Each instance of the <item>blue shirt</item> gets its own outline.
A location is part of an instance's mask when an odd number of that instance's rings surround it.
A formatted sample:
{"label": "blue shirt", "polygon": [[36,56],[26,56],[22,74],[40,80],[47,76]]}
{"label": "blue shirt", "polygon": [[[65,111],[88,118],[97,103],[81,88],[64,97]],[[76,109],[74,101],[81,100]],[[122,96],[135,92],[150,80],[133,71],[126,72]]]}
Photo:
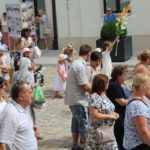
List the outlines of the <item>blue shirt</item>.
{"label": "blue shirt", "polygon": [[[124,126],[125,127],[124,130],[125,131],[124,134],[123,147],[124,145],[125,149],[130,149],[134,148],[139,145],[144,143],[141,136],[138,132],[136,128],[136,126],[134,122],[133,123],[133,118],[137,116],[142,116],[147,118],[148,120],[148,125],[150,130],[150,108],[145,104],[141,101],[140,100],[136,100],[127,105],[126,110]],[[149,105],[150,107],[150,103],[149,101]]]}
{"label": "blue shirt", "polygon": [[114,14],[113,14],[110,16],[106,15],[104,18],[104,22],[111,22],[115,20],[116,20],[117,16]]}

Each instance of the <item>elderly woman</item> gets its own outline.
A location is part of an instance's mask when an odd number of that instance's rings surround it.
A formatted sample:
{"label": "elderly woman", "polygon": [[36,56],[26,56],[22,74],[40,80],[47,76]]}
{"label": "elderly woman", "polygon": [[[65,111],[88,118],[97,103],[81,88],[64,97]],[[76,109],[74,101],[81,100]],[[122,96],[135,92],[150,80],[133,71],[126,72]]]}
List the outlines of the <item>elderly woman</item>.
{"label": "elderly woman", "polygon": [[145,73],[149,75],[150,75],[150,69],[149,71],[148,67],[150,64],[150,49],[145,49],[139,54],[138,54],[137,58],[140,62],[137,64],[136,65],[134,68],[134,73]]}
{"label": "elderly woman", "polygon": [[[115,119],[116,121],[119,117],[119,115],[113,111],[115,111],[115,108],[113,104],[108,98],[106,95],[106,90],[108,86],[108,78],[106,75],[98,74],[94,77],[93,81],[91,93],[90,98],[90,109],[91,123],[91,127],[89,130],[89,135],[86,146],[85,145],[85,150],[118,150],[117,142],[116,142],[115,138],[111,140],[105,141],[103,144],[101,141],[101,143],[96,140],[96,129],[99,128],[107,127],[112,128],[114,127]],[[114,134],[113,130],[112,129],[112,133],[108,133],[112,135]]]}
{"label": "elderly woman", "polygon": [[125,122],[125,131],[123,144],[125,148],[125,149],[132,150],[149,150],[150,148],[150,105],[150,101],[144,96],[147,95],[150,90],[150,78],[148,75],[144,74],[136,74],[135,78],[134,76],[132,87],[133,87],[133,92],[131,96],[131,99],[128,104],[126,109]]}
{"label": "elderly woman", "polygon": [[116,121],[114,129],[115,136],[120,150],[124,150],[123,145],[124,126],[125,108],[128,102],[129,96],[130,98],[130,93],[128,89],[126,88],[125,83],[127,72],[127,66],[117,65],[119,66],[114,67],[114,68],[111,74],[112,79],[110,80],[109,85],[107,92],[107,94],[108,98],[112,101],[115,106],[115,110],[119,115],[120,116],[118,120]]}
{"label": "elderly woman", "polygon": [[102,55],[101,53],[97,51],[93,51],[90,56],[90,65],[89,65],[86,67],[88,79],[90,84],[92,84],[93,79],[96,74],[100,74],[101,67]]}

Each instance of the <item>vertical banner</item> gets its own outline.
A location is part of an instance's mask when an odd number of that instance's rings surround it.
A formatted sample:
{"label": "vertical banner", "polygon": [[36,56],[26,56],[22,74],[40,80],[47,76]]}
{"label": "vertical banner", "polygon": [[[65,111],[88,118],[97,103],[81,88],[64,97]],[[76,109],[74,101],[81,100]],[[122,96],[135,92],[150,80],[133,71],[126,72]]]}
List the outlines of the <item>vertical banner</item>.
{"label": "vertical banner", "polygon": [[31,30],[31,34],[33,35],[37,34],[35,32],[35,21],[34,10],[34,6],[32,2],[24,2],[26,3],[14,4],[7,4],[6,6],[8,21],[8,27],[9,37],[21,37],[21,32],[23,28],[30,28]]}

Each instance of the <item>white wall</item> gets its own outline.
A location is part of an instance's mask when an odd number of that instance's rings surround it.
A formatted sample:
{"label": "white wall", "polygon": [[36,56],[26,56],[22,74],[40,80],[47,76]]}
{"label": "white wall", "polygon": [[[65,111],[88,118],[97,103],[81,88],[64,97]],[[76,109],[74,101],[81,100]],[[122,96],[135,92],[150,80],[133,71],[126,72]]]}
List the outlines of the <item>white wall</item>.
{"label": "white wall", "polygon": [[[99,36],[100,24],[100,1],[98,0],[69,0],[69,21],[70,27],[71,37],[92,37]],[[56,0],[57,12],[57,18],[58,28],[59,38],[69,37],[68,25],[68,18],[67,13],[66,0]]]}
{"label": "white wall", "polygon": [[134,17],[135,18],[131,18],[128,23],[128,31],[129,35],[150,35],[150,16],[149,18],[150,12],[150,0],[132,0],[132,4],[133,4],[132,10]]}
{"label": "white wall", "polygon": [[0,18],[2,18],[3,11],[4,12],[6,12],[5,4],[14,4],[20,2],[22,2],[22,0],[0,0]]}

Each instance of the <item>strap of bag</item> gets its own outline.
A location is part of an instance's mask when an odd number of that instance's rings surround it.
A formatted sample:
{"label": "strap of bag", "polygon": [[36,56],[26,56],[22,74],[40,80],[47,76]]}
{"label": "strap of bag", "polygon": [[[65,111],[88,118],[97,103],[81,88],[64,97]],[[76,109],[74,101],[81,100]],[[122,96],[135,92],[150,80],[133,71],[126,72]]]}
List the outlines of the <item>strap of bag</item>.
{"label": "strap of bag", "polygon": [[131,99],[128,103],[127,105],[129,105],[131,102],[136,101],[140,101],[146,105],[147,106],[141,99]]}

